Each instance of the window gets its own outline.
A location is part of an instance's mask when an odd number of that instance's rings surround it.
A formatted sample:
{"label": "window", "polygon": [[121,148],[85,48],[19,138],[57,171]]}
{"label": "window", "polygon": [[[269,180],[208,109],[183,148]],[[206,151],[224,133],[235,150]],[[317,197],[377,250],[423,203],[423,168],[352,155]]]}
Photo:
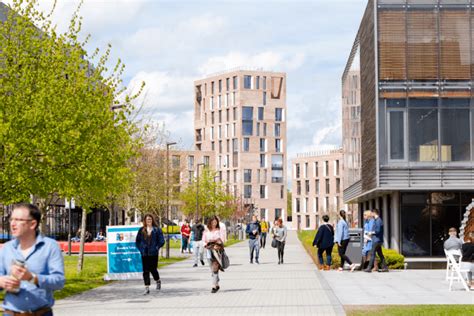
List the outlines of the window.
{"label": "window", "polygon": [[433,108],[429,109],[409,109],[409,130],[414,132],[409,134],[409,151],[410,161],[420,161],[424,162],[435,161],[439,161],[438,156],[438,110]]}
{"label": "window", "polygon": [[319,210],[319,198],[316,197],[314,200],[314,212],[318,212]]}
{"label": "window", "polygon": [[300,164],[296,164],[295,167],[295,176],[296,178],[300,178]]}
{"label": "window", "polygon": [[211,150],[214,151],[215,149],[215,142],[213,142],[215,141],[211,142]]}
{"label": "window", "polygon": [[329,197],[325,197],[324,202],[324,208],[325,212],[328,212],[329,208]]}
{"label": "window", "polygon": [[266,183],[267,181],[267,171],[265,168],[264,170],[263,183]]}
{"label": "window", "polygon": [[325,179],[326,194],[330,194],[330,183],[329,179]]}
{"label": "window", "polygon": [[222,141],[219,141],[219,153],[222,153]]}
{"label": "window", "polygon": [[260,136],[260,123],[256,123],[256,136]]}
{"label": "window", "polygon": [[222,123],[222,110],[219,110],[218,117],[219,119],[219,123]]}
{"label": "window", "polygon": [[238,152],[234,152],[232,155],[232,166],[234,167],[238,167]]}
{"label": "window", "polygon": [[235,137],[236,135],[236,123],[233,123],[232,126],[232,137]]}
{"label": "window", "polygon": [[316,194],[320,194],[320,188],[319,190],[320,185],[319,180],[318,178],[316,181],[315,179],[315,190]]}
{"label": "window", "polygon": [[265,199],[267,198],[267,189],[266,185],[260,185],[260,198]]}
{"label": "window", "polygon": [[300,212],[301,211],[300,200],[299,198],[295,198],[295,204],[296,212]]}
{"label": "window", "polygon": [[258,107],[258,120],[263,120],[264,118],[264,108],[262,107]]}
{"label": "window", "polygon": [[203,162],[205,166],[209,166],[210,161],[210,157],[208,156],[204,156]]}
{"label": "window", "polygon": [[266,76],[264,76],[262,82],[263,91],[264,90],[266,90]]}
{"label": "window", "polygon": [[190,170],[194,168],[194,156],[188,156],[188,169]]}
{"label": "window", "polygon": [[275,151],[277,152],[281,152],[281,139],[275,139]]}
{"label": "window", "polygon": [[230,78],[226,78],[226,90],[229,91],[230,87]]}
{"label": "window", "polygon": [[210,97],[210,110],[213,110],[214,108],[214,97]]}
{"label": "window", "polygon": [[253,107],[244,106],[243,108],[242,106],[242,134],[245,136],[251,136],[253,133]]}
{"label": "window", "polygon": [[307,178],[308,176],[308,163],[305,163],[304,168],[304,177]]}
{"label": "window", "polygon": [[310,216],[308,215],[305,216],[306,220],[306,228],[309,228],[310,226]]}
{"label": "window", "polygon": [[274,137],[280,137],[281,135],[281,128],[280,123],[275,123],[274,128]]}
{"label": "window", "polygon": [[233,88],[234,90],[238,88],[238,82],[237,78],[239,77],[235,76],[233,78]]}
{"label": "window", "polygon": [[214,81],[212,81],[211,84],[211,94],[214,94]]}
{"label": "window", "polygon": [[272,183],[283,183],[283,155],[272,155]]}
{"label": "window", "polygon": [[329,176],[329,161],[325,161],[324,170],[324,176],[327,177]]}
{"label": "window", "polygon": [[251,89],[252,83],[251,84],[252,78],[252,76],[248,75],[244,75],[244,89]]}
{"label": "window", "polygon": [[266,152],[266,139],[262,138],[260,138],[260,152]]}
{"label": "window", "polygon": [[223,92],[222,91],[222,80],[220,80],[218,81],[218,85],[219,93]]}
{"label": "window", "polygon": [[319,176],[318,167],[318,162],[314,162],[314,176],[317,177]]}
{"label": "window", "polygon": [[230,141],[228,138],[226,141],[226,152],[229,153],[230,151]]}
{"label": "window", "polygon": [[243,138],[243,149],[241,149],[245,152],[249,152],[249,148],[250,140],[249,138]]}
{"label": "window", "polygon": [[340,189],[341,183],[340,178],[336,178],[336,193],[340,193]]}
{"label": "window", "polygon": [[252,170],[250,169],[244,169],[244,182],[249,183],[251,182],[252,178]]}
{"label": "window", "polygon": [[263,123],[263,136],[267,136],[267,123]]}
{"label": "window", "polygon": [[221,139],[222,137],[222,127],[220,124],[218,127],[218,139]]}
{"label": "window", "polygon": [[310,182],[309,180],[305,180],[305,193],[308,194],[309,194],[310,188]]}
{"label": "window", "polygon": [[226,111],[226,121],[229,122],[230,120],[230,111],[228,108]]}
{"label": "window", "polygon": [[194,174],[194,171],[188,171],[188,182],[191,183],[192,183],[193,178]]}
{"label": "window", "polygon": [[262,208],[260,210],[260,218],[263,219],[264,219],[264,218],[268,220],[267,217],[266,213],[266,209]]}
{"label": "window", "polygon": [[234,106],[236,105],[236,93],[234,92],[232,92],[232,97],[231,101],[232,99],[231,105]]}
{"label": "window", "polygon": [[251,198],[252,192],[252,185],[244,185],[244,198]]}
{"label": "window", "polygon": [[211,124],[214,124],[215,122],[214,118],[215,118],[214,112],[211,112]]}
{"label": "window", "polygon": [[335,163],[334,168],[335,166],[335,168],[334,172],[335,176],[339,176],[340,169],[340,165],[339,160],[336,160]]}
{"label": "window", "polygon": [[256,89],[259,89],[260,87],[260,76],[256,76],[255,85]]}
{"label": "window", "polygon": [[260,167],[262,168],[266,168],[266,155],[264,154],[260,154]]}
{"label": "window", "polygon": [[265,105],[266,105],[267,101],[266,103],[267,97],[267,93],[265,92],[263,92],[263,97],[262,104]]}
{"label": "window", "polygon": [[469,161],[471,148],[470,139],[470,128],[469,109],[441,109],[441,156],[443,161]]}
{"label": "window", "polygon": [[405,126],[405,111],[388,111],[389,119],[388,125],[389,135],[389,160],[405,160],[405,132],[404,134]]}
{"label": "window", "polygon": [[285,187],[286,186],[282,185],[280,187],[280,199],[284,199],[284,195]]}
{"label": "window", "polygon": [[218,108],[220,109],[222,106],[222,99],[220,94],[218,97]]}
{"label": "window", "polygon": [[275,220],[276,220],[282,217],[282,209],[278,208],[276,208],[275,211]]}
{"label": "window", "polygon": [[232,139],[232,152],[238,152],[238,139]]}
{"label": "window", "polygon": [[297,195],[301,195],[301,181],[297,181],[296,184],[296,190],[297,188],[296,193]]}
{"label": "window", "polygon": [[210,130],[210,140],[214,140],[214,127],[211,127]]}
{"label": "window", "polygon": [[238,179],[237,175],[237,173],[238,175],[237,170],[233,170],[233,181],[236,182],[237,182],[237,177]]}
{"label": "window", "polygon": [[260,183],[261,181],[261,170],[259,169],[257,169],[257,183]]}
{"label": "window", "polygon": [[229,105],[229,94],[228,92],[225,96],[224,103],[224,107],[228,107]]}
{"label": "window", "polygon": [[233,111],[233,119],[234,121],[237,120],[237,109],[235,106],[232,111]]}
{"label": "window", "polygon": [[281,108],[275,108],[275,121],[279,122],[283,121],[283,109]]}

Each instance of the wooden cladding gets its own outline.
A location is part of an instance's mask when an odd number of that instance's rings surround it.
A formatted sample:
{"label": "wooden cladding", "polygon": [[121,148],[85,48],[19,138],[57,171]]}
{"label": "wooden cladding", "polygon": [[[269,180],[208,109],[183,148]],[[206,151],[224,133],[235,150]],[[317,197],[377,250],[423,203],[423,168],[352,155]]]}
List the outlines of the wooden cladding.
{"label": "wooden cladding", "polygon": [[412,90],[410,91],[382,91],[378,94],[380,98],[389,99],[395,99],[416,98],[436,98],[440,97],[449,98],[471,98],[471,91],[467,90],[447,90],[439,92],[431,90],[432,91],[426,90]]}
{"label": "wooden cladding", "polygon": [[413,80],[471,80],[471,59],[472,51],[471,44],[470,19],[474,19],[474,13],[464,9],[442,9],[438,11],[431,9],[412,9],[408,10],[392,9],[380,9],[378,13],[378,39],[379,61],[379,79],[388,81]]}

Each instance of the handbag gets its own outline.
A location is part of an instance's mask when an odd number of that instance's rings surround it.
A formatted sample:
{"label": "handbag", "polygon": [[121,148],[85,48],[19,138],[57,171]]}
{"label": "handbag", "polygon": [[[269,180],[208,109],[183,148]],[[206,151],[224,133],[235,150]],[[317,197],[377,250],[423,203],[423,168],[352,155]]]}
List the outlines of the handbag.
{"label": "handbag", "polygon": [[223,269],[227,269],[230,265],[230,261],[224,249],[223,251],[222,249],[221,254],[221,268]]}
{"label": "handbag", "polygon": [[271,244],[272,249],[273,248],[277,248],[277,241],[274,237]]}

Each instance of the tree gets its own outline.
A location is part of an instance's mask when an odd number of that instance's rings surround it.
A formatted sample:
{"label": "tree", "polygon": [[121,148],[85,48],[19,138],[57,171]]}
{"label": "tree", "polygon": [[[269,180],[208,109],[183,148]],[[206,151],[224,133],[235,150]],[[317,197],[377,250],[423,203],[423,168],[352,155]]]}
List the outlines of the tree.
{"label": "tree", "polygon": [[[183,203],[183,213],[187,216],[192,217],[196,216],[203,217],[209,217],[213,215],[217,215],[222,219],[229,219],[237,208],[234,197],[228,192],[224,184],[220,181],[215,181],[216,172],[206,167],[204,168],[199,176],[199,180],[195,177],[189,185],[180,193],[179,198]],[[198,214],[196,214],[196,207],[198,203]]]}
{"label": "tree", "polygon": [[[45,15],[37,9],[38,0],[15,0],[6,12],[7,20],[0,24],[0,113],[0,202],[6,204],[27,199],[35,195],[44,207],[51,196],[74,197],[83,210],[81,245],[78,269],[82,270],[85,226],[85,217],[90,207],[106,204],[109,197],[118,195],[126,190],[131,180],[131,170],[127,162],[136,156],[141,141],[132,137],[137,128],[127,118],[137,95],[124,95],[121,77],[124,67],[120,59],[110,71],[107,67],[110,54],[110,46],[101,54],[98,48],[90,55],[84,48],[88,39],[79,42],[81,19],[76,11],[71,20],[69,30],[63,34],[58,34],[49,16]],[[118,112],[111,111],[112,107],[121,107]]]}

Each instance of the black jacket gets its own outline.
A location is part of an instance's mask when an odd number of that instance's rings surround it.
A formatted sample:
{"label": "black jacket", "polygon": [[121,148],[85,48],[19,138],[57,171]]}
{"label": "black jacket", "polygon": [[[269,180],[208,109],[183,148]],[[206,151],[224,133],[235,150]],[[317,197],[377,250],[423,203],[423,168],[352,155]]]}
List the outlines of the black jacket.
{"label": "black jacket", "polygon": [[313,241],[313,246],[316,246],[321,249],[326,249],[332,247],[334,244],[334,231],[333,227],[329,224],[321,224],[319,228],[315,237]]}
{"label": "black jacket", "polygon": [[157,227],[153,227],[150,237],[146,238],[145,237],[143,232],[144,228],[143,227],[139,229],[136,238],[136,247],[140,252],[142,256],[157,256],[159,250],[165,243],[164,236],[161,229]]}

